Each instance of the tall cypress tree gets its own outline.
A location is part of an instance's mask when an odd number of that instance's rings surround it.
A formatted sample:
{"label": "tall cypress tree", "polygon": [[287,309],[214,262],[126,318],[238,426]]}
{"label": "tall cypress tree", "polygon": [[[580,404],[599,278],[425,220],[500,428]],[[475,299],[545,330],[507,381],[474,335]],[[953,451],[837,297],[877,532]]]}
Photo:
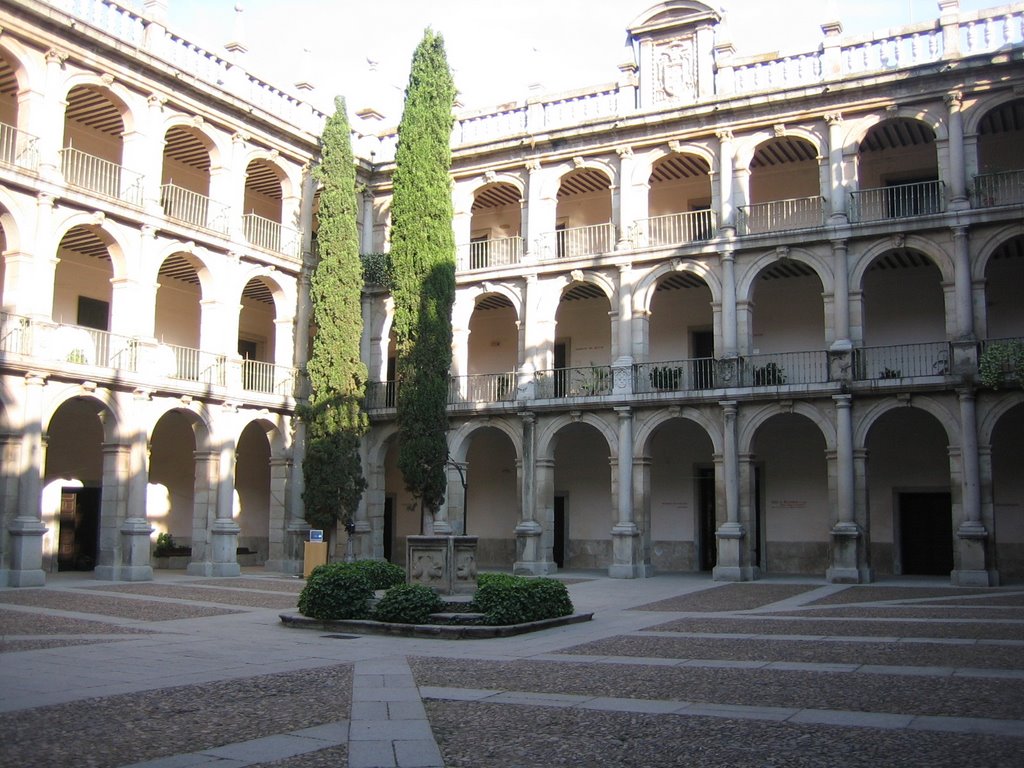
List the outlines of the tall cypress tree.
{"label": "tall cypress tree", "polygon": [[397,416],[400,436],[399,465],[408,489],[420,502],[422,511],[437,512],[446,491],[447,421],[446,411],[452,340],[451,312],[455,293],[455,249],[452,228],[453,212],[450,183],[452,112],[456,91],[446,57],[443,38],[428,28],[414,53],[398,136],[392,207],[391,253],[394,279],[392,293],[395,307],[396,371],[398,382]]}
{"label": "tall cypress tree", "polygon": [[329,532],[339,518],[348,526],[352,521],[366,485],[359,455],[360,441],[369,424],[361,405],[368,374],[359,354],[362,325],[361,299],[363,280],[356,220],[357,212],[356,179],[350,129],[344,99],[335,100],[335,113],[327,119],[321,138],[321,158],[312,175],[322,184],[319,198],[318,231],[319,260],[311,278],[311,299],[316,330],[307,367],[311,388],[309,404],[299,412],[307,424],[307,443],[303,465],[305,518],[311,525]]}

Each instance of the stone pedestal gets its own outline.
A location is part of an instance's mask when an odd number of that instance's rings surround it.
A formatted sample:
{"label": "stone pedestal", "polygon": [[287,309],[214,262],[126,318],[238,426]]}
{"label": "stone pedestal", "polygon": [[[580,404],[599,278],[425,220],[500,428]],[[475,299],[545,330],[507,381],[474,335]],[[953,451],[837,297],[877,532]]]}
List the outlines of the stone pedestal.
{"label": "stone pedestal", "polygon": [[750,581],[759,577],[759,569],[749,564],[745,551],[745,530],[741,524],[733,522],[725,522],[716,532],[718,547],[718,563],[713,570],[713,579],[717,581]]}
{"label": "stone pedestal", "polygon": [[616,578],[645,578],[653,575],[653,566],[643,563],[643,553],[640,532],[636,525],[632,523],[621,523],[614,526],[611,532],[613,551],[613,561],[608,570],[609,577]]}
{"label": "stone pedestal", "polygon": [[832,583],[848,584],[867,583],[872,580],[870,569],[860,565],[862,560],[863,537],[859,526],[851,522],[840,522],[835,525],[831,531],[832,541],[832,562],[826,573],[826,580]]}
{"label": "stone pedestal", "polygon": [[14,587],[28,587],[45,585],[45,576],[42,567],[42,538],[48,529],[37,519],[16,517],[9,527],[11,554],[11,565],[7,578],[8,585]]}
{"label": "stone pedestal", "polygon": [[264,566],[267,571],[277,572],[290,575],[300,575],[303,571],[303,543],[308,540],[309,525],[303,520],[291,521],[284,530],[281,550],[282,554],[281,559],[268,559]]}
{"label": "stone pedestal", "polygon": [[476,556],[478,536],[435,536],[417,535],[407,537],[407,581],[411,584],[421,584],[429,587],[444,595],[471,594],[475,592],[477,575]]}
{"label": "stone pedestal", "polygon": [[954,534],[958,551],[958,567],[951,574],[951,583],[957,586],[986,587],[998,585],[998,578],[995,572],[990,572],[986,567],[986,547],[988,535],[987,531],[982,523],[973,521],[964,521]]}
{"label": "stone pedestal", "polygon": [[543,576],[556,572],[557,565],[544,557],[545,553],[543,549],[542,538],[543,530],[539,523],[532,521],[518,523],[515,529],[517,556],[513,568],[514,575]]}
{"label": "stone pedestal", "polygon": [[149,581],[153,579],[153,571],[150,558],[151,536],[153,529],[145,518],[129,518],[124,521],[120,529],[122,540],[122,563],[120,568],[119,579],[127,581]]}
{"label": "stone pedestal", "polygon": [[239,576],[241,572],[237,559],[237,539],[240,528],[232,519],[219,519],[213,524],[211,532],[212,576]]}

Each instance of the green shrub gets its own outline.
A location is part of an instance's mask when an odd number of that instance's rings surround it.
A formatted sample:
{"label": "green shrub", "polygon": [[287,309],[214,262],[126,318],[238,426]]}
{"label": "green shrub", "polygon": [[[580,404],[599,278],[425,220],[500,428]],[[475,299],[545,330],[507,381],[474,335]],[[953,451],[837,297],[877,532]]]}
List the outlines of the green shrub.
{"label": "green shrub", "polygon": [[554,579],[510,576],[502,574],[483,574],[488,578],[481,578],[473,601],[476,610],[485,614],[484,623],[488,625],[503,625],[523,623],[572,614],[574,609],[564,584]]}
{"label": "green shrub", "polygon": [[413,624],[422,624],[427,622],[431,614],[442,610],[443,603],[440,597],[429,587],[419,584],[400,584],[389,589],[374,609],[373,618],[382,622]]}
{"label": "green shrub", "polygon": [[360,560],[350,564],[359,571],[369,580],[372,590],[386,590],[392,587],[405,583],[405,572],[403,568],[384,560]]}
{"label": "green shrub", "polygon": [[368,603],[373,594],[370,582],[363,572],[349,563],[335,563],[316,567],[310,575],[298,599],[298,609],[301,614],[308,617],[322,620],[353,619],[364,618],[369,614]]}

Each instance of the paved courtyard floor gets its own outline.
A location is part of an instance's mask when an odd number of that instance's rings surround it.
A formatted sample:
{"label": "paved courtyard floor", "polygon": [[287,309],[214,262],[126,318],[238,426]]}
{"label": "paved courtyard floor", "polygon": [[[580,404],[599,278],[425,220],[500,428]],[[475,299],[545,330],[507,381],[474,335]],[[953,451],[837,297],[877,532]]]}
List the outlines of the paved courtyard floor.
{"label": "paved courtyard floor", "polygon": [[1024,766],[1024,585],[990,589],[958,589],[937,580],[903,580],[849,587],[796,578],[734,584],[713,582],[705,575],[663,575],[644,580],[614,580],[595,573],[562,573],[578,611],[594,612],[593,621],[510,638],[462,641],[355,635],[284,627],[277,615],[293,611],[303,581],[250,569],[238,578],[203,579],[165,570],[151,583],[94,582],[89,574],[54,574],[43,589],[0,589],[0,767],[58,766],[176,768],[442,766],[465,768],[664,766],[985,766]]}

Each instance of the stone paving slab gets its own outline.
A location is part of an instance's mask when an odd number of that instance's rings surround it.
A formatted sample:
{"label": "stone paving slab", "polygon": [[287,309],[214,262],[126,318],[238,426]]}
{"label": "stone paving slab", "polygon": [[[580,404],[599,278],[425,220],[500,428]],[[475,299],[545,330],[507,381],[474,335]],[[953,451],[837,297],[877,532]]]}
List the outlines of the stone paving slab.
{"label": "stone paving slab", "polygon": [[63,590],[26,588],[15,590],[0,590],[0,603],[66,611],[81,614],[93,614],[153,622],[221,615],[237,611],[190,604],[150,601],[138,598],[130,599],[107,595],[93,594],[86,590]]}
{"label": "stone paving slab", "polygon": [[805,610],[780,612],[775,615],[786,616],[839,617],[846,618],[875,618],[890,619],[898,617],[909,620],[932,619],[940,620],[961,619],[971,621],[996,621],[1017,622],[1019,635],[1024,638],[1024,609],[1011,606],[995,606],[975,605],[968,607],[954,605],[946,606],[929,603],[917,605],[891,605],[862,607],[856,606],[850,607],[810,608]]}
{"label": "stone paving slab", "polygon": [[752,618],[748,616],[722,617],[688,617],[648,626],[646,630],[695,633],[851,637],[878,636],[888,638],[957,638],[971,640],[1006,640],[1019,641],[1024,639],[1024,624],[1013,623],[930,621],[900,621],[898,617],[890,616],[884,620],[866,619],[862,620],[821,618],[816,613]]}
{"label": "stone paving slab", "polygon": [[[266,675],[194,685],[160,688],[146,692],[77,700],[67,703],[0,714],[0,732],[5,735],[0,757],[0,767],[77,765],[81,755],[89,755],[89,768],[107,768],[197,752],[330,723],[347,717],[351,695],[352,666],[334,664],[297,672]],[[60,734],[60,738],[40,738],[40,734]]]}
{"label": "stone paving slab", "polygon": [[60,635],[83,634],[89,635],[108,634],[152,634],[152,630],[142,627],[121,625],[94,620],[81,619],[64,616],[59,616],[22,609],[0,609],[0,636],[21,635]]}
{"label": "stone paving slab", "polygon": [[227,588],[248,589],[295,594],[299,594],[305,586],[306,582],[304,579],[278,576],[256,577],[224,577],[196,579],[185,583],[205,586]]}
{"label": "stone paving slab", "polygon": [[160,584],[150,583],[119,584],[99,587],[91,587],[90,590],[203,602],[218,603],[240,606],[275,609],[295,609],[297,599],[293,595],[253,590],[230,589],[223,586],[189,586],[181,584]]}
{"label": "stone paving slab", "polygon": [[946,666],[970,668],[1024,669],[1024,653],[1020,647],[1013,645],[980,647],[975,644],[946,645],[937,643],[880,641],[833,641],[828,639],[810,638],[799,640],[768,637],[763,638],[749,637],[742,638],[657,635],[641,634],[610,637],[564,649],[567,654],[599,655],[772,662],[794,662],[915,666]]}
{"label": "stone paving slab", "polygon": [[963,768],[967,766],[1017,766],[1024,760],[1024,739],[960,733],[863,727],[843,727],[749,719],[684,715],[653,715],[644,713],[494,704],[468,701],[427,701],[427,710],[448,768],[549,768],[557,765],[643,768],[722,768],[762,768],[766,766],[842,766],[846,768],[874,768],[897,765],[903,768]]}
{"label": "stone paving slab", "polygon": [[35,650],[103,643],[116,642],[118,638],[114,636],[108,636],[102,639],[94,638],[85,639],[81,638],[21,638],[13,639],[6,637],[0,637],[0,653],[13,653],[23,651]]}
{"label": "stone paving slab", "polygon": [[867,602],[900,601],[934,598],[952,598],[973,595],[988,595],[997,596],[1004,593],[998,588],[965,588],[949,586],[922,587],[885,585],[851,585],[835,593],[815,599],[810,605],[828,605]]}
{"label": "stone paving slab", "polygon": [[535,704],[550,700],[569,707],[573,697],[611,697],[650,700],[681,700],[708,705],[807,708],[816,708],[864,713],[879,712],[918,715],[971,716],[983,711],[990,718],[1024,720],[1024,687],[1019,679],[982,679],[954,678],[950,675],[915,678],[911,687],[905,678],[880,674],[862,675],[810,670],[705,668],[682,666],[672,668],[633,666],[524,661],[500,663],[465,660],[411,658],[409,662],[420,686],[502,691],[493,700]]}
{"label": "stone paving slab", "polygon": [[641,605],[633,609],[639,611],[704,612],[719,612],[756,609],[816,590],[818,585],[789,584],[741,583],[715,586],[708,589]]}

